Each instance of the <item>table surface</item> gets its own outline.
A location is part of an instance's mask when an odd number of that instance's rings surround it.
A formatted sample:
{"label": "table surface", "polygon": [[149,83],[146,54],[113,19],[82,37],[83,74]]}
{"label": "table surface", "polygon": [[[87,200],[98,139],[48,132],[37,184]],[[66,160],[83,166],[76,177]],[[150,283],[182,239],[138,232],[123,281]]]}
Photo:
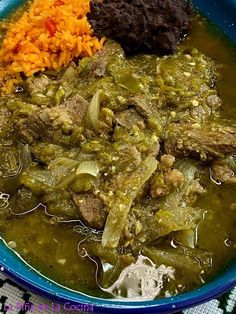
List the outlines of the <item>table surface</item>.
{"label": "table surface", "polygon": [[[80,311],[75,312],[68,309],[67,306],[54,303],[53,303],[48,300],[34,294],[24,289],[13,282],[0,273],[0,313],[7,314],[26,314],[30,313],[39,314],[45,314],[58,313],[62,314],[75,313],[83,313]],[[220,298],[216,300],[216,299],[209,302],[196,307],[185,311],[180,314],[223,314],[227,313],[234,314],[236,313],[236,286],[234,289]],[[65,306],[65,309],[62,308]]]}

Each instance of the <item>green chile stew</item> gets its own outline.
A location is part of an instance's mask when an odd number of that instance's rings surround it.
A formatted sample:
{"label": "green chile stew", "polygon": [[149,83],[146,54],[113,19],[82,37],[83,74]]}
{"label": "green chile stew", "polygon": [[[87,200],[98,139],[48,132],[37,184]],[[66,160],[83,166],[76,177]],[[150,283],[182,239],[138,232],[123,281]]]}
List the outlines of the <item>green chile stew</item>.
{"label": "green chile stew", "polygon": [[[0,98],[0,231],[9,246],[17,252],[31,265],[50,278],[70,288],[94,295],[110,297],[114,296],[138,298],[147,297],[139,288],[140,278],[148,273],[158,277],[154,294],[149,294],[149,298],[173,295],[198,287],[224,268],[235,255],[236,243],[236,205],[235,192],[236,146],[235,109],[236,93],[234,82],[236,67],[236,51],[228,41],[202,18],[196,17],[193,22],[191,33],[173,56],[138,55],[127,58],[119,45],[111,41],[99,52],[91,58],[85,58],[58,72],[47,72],[25,79],[22,86],[17,86],[14,95]],[[122,273],[126,279],[138,269],[136,287],[132,293],[128,292],[129,281],[121,280]]]}

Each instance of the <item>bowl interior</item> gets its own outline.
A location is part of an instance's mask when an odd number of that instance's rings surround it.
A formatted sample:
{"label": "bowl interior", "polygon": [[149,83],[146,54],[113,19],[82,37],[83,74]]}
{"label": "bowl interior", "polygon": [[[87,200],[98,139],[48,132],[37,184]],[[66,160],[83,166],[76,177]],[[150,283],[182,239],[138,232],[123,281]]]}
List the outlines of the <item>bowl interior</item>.
{"label": "bowl interior", "polygon": [[[221,294],[236,285],[236,262],[232,263],[227,269],[209,283],[198,289],[178,296],[154,301],[140,302],[123,302],[114,300],[100,299],[89,296],[83,294],[63,287],[45,277],[25,263],[18,255],[6,246],[4,240],[0,239],[0,263],[1,271],[24,286],[39,294],[59,302],[83,303],[88,305],[88,310],[103,313],[116,313],[118,308],[120,313],[126,312],[133,313],[168,313],[175,312],[194,305],[205,302]],[[217,1],[213,0],[193,0],[194,5],[206,16],[220,27],[235,44],[236,42],[236,0]],[[0,18],[4,17],[18,6],[24,3],[24,0],[5,0],[0,2]]]}
{"label": "bowl interior", "polygon": [[209,283],[196,290],[173,297],[153,301],[141,302],[124,302],[120,301],[96,298],[63,287],[51,280],[49,280],[26,263],[12,250],[7,247],[4,240],[0,240],[0,261],[1,271],[20,284],[33,291],[52,300],[62,303],[70,302],[72,304],[87,304],[92,311],[103,313],[116,313],[118,308],[121,313],[154,313],[158,311],[158,313],[169,313],[205,302],[225,292],[233,287],[236,283],[236,263],[234,262],[220,275]]}

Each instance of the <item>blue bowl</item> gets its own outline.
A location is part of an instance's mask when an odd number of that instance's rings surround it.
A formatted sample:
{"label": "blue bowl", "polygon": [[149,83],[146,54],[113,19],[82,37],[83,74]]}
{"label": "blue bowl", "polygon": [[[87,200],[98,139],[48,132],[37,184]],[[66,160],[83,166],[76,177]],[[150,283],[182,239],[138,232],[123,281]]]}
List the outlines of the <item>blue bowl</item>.
{"label": "blue bowl", "polygon": [[[228,268],[209,283],[196,290],[173,297],[165,298],[160,300],[140,302],[123,302],[114,300],[102,299],[89,296],[66,288],[48,279],[27,264],[13,251],[6,246],[4,240],[0,239],[0,268],[2,272],[23,286],[38,294],[48,298],[63,305],[60,306],[69,312],[72,310],[71,305],[78,305],[78,309],[82,309],[93,312],[100,313],[143,313],[153,313],[170,314],[208,301],[224,293],[236,285],[236,263],[232,263]],[[236,0],[217,1],[211,0],[193,0],[195,6],[206,16],[220,27],[229,37],[236,44]],[[0,18],[2,18],[19,5],[23,3],[23,0],[0,0]]]}

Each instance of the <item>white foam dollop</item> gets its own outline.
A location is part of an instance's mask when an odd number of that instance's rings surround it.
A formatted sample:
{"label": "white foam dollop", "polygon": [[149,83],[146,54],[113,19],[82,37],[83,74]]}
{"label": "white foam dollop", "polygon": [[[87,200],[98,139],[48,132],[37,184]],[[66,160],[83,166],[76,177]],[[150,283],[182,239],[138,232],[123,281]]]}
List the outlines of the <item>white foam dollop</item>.
{"label": "white foam dollop", "polygon": [[[117,298],[122,299],[130,299],[134,301],[147,300],[152,300],[158,296],[163,288],[164,280],[167,279],[174,279],[174,268],[162,265],[157,268],[153,262],[147,257],[139,254],[137,261],[133,263],[124,269],[121,273],[117,281],[107,288],[102,288],[102,290],[111,294]],[[124,297],[124,293],[126,294]]]}

